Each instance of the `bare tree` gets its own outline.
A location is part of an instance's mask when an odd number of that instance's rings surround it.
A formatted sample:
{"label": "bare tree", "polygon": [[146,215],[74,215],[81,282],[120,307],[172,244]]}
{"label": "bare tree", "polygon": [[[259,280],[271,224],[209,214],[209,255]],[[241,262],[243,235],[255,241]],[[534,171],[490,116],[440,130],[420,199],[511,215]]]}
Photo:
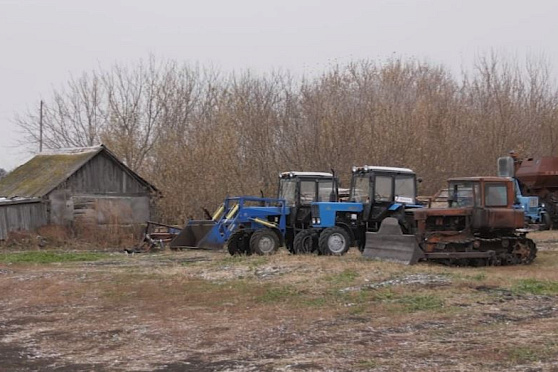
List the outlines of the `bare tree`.
{"label": "bare tree", "polygon": [[[277,173],[286,170],[327,170],[334,167],[347,183],[351,165],[372,164],[411,167],[425,179],[421,192],[433,194],[450,176],[495,175],[495,159],[513,148],[527,155],[558,155],[558,91],[545,60],[529,60],[524,64],[492,54],[479,58],[473,70],[457,78],[442,66],[410,59],[395,58],[382,63],[366,60],[332,66],[319,76],[296,79],[286,71],[260,75],[248,71],[226,74],[216,69],[150,58],[131,66],[116,65],[110,69],[87,73],[56,90],[46,101],[44,127],[46,147],[88,146],[102,141],[130,166],[152,180],[166,196],[159,203],[162,219],[179,223],[190,216],[201,216],[201,207],[214,208],[227,195],[264,193],[274,195]],[[20,115],[16,120],[31,145],[38,141],[38,109]]]}
{"label": "bare tree", "polygon": [[[80,147],[91,146],[100,142],[100,134],[105,126],[105,120],[106,98],[105,89],[97,73],[85,73],[79,78],[71,78],[64,88],[54,90],[51,99],[45,103],[43,115],[43,143],[46,148]],[[16,117],[16,123],[24,133],[23,143],[37,148],[40,130],[39,110],[37,105],[36,109],[30,110],[23,114]]]}

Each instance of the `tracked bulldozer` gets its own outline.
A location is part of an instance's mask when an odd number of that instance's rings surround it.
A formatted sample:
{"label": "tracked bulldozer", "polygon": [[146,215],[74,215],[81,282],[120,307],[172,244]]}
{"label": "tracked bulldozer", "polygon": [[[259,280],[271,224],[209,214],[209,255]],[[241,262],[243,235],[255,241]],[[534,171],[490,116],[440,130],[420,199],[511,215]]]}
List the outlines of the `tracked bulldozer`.
{"label": "tracked bulldozer", "polygon": [[528,264],[535,259],[537,252],[536,244],[525,236],[530,230],[524,228],[525,222],[525,211],[514,206],[515,200],[514,179],[507,177],[467,177],[465,178],[455,178],[448,180],[449,197],[447,209],[425,209],[413,211],[415,223],[415,232],[425,259],[452,265],[474,266]]}
{"label": "tracked bulldozer", "polygon": [[391,218],[384,219],[378,232],[367,232],[364,256],[413,264],[423,259],[450,265],[467,266],[505,265],[529,264],[535,259],[537,252],[536,244],[525,236],[530,230],[525,229],[524,210],[515,207],[515,187],[513,178],[503,177],[467,177],[448,179],[448,208],[427,208],[410,210],[406,212],[409,229],[409,234],[403,234],[401,221]]}

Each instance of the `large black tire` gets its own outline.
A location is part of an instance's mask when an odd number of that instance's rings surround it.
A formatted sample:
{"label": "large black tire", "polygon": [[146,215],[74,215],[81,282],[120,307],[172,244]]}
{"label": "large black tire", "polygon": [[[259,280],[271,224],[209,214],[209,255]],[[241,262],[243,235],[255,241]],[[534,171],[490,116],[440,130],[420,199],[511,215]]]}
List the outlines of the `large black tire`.
{"label": "large black tire", "polygon": [[279,238],[275,232],[270,229],[265,228],[255,231],[250,238],[250,252],[260,255],[270,255],[276,253],[279,248],[280,244]]}
{"label": "large black tire", "polygon": [[552,227],[552,220],[549,214],[548,213],[544,213],[542,219],[542,223],[541,230],[550,230]]}
{"label": "large black tire", "polygon": [[295,237],[293,245],[294,251],[297,254],[307,254],[316,252],[318,249],[318,235],[316,231],[312,229],[306,229],[298,233]]}
{"label": "large black tire", "polygon": [[246,231],[242,230],[234,233],[230,236],[227,245],[228,252],[232,255],[251,255],[250,246],[250,233]]}
{"label": "large black tire", "polygon": [[350,246],[350,239],[349,235],[343,228],[335,226],[330,228],[325,229],[320,235],[318,244],[319,246],[320,253],[324,255],[334,255],[339,256],[345,254],[349,250]]}

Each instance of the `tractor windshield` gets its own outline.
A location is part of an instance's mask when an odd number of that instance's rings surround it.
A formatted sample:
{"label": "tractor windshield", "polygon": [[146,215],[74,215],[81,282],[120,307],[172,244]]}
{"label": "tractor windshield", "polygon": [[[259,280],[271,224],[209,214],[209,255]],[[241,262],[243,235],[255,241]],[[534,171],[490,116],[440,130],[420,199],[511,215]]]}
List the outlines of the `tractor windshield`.
{"label": "tractor windshield", "polygon": [[319,180],[318,185],[319,183],[318,194],[318,202],[323,202],[330,201],[331,196],[332,192],[334,193],[333,198],[335,198],[335,190],[333,187],[333,180]]}
{"label": "tractor windshield", "polygon": [[368,174],[363,174],[355,177],[353,187],[351,191],[351,200],[357,202],[366,203],[370,201],[370,178]]}
{"label": "tractor windshield", "polygon": [[412,175],[397,175],[395,179],[395,202],[412,204],[415,203],[415,197],[416,193],[415,186],[415,177]]}
{"label": "tractor windshield", "polygon": [[472,207],[476,205],[480,205],[480,199],[479,184],[475,182],[453,182],[449,184],[449,199],[448,199],[450,207]]}
{"label": "tractor windshield", "polygon": [[294,206],[296,202],[296,186],[297,184],[296,179],[281,179],[280,181],[279,198],[286,200],[288,206]]}
{"label": "tractor windshield", "polygon": [[301,179],[300,186],[300,203],[304,205],[308,205],[315,201],[316,195],[316,181],[312,179],[313,180],[309,180]]}
{"label": "tractor windshield", "polygon": [[377,202],[391,202],[393,199],[393,193],[392,195],[393,187],[392,189],[393,183],[393,177],[391,176],[378,175],[375,177],[375,181],[374,200]]}

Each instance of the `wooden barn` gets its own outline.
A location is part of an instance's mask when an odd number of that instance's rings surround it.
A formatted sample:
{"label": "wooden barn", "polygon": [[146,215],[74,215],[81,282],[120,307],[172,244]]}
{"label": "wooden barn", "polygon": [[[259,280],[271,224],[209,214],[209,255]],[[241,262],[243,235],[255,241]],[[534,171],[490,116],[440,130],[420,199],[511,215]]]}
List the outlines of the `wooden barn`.
{"label": "wooden barn", "polygon": [[32,230],[47,224],[70,226],[79,223],[102,225],[128,225],[141,224],[150,219],[152,211],[152,198],[158,194],[156,188],[130,169],[103,145],[92,147],[55,150],[40,153],[24,164],[15,169],[0,181],[0,240],[6,239],[8,231],[21,230]]}

